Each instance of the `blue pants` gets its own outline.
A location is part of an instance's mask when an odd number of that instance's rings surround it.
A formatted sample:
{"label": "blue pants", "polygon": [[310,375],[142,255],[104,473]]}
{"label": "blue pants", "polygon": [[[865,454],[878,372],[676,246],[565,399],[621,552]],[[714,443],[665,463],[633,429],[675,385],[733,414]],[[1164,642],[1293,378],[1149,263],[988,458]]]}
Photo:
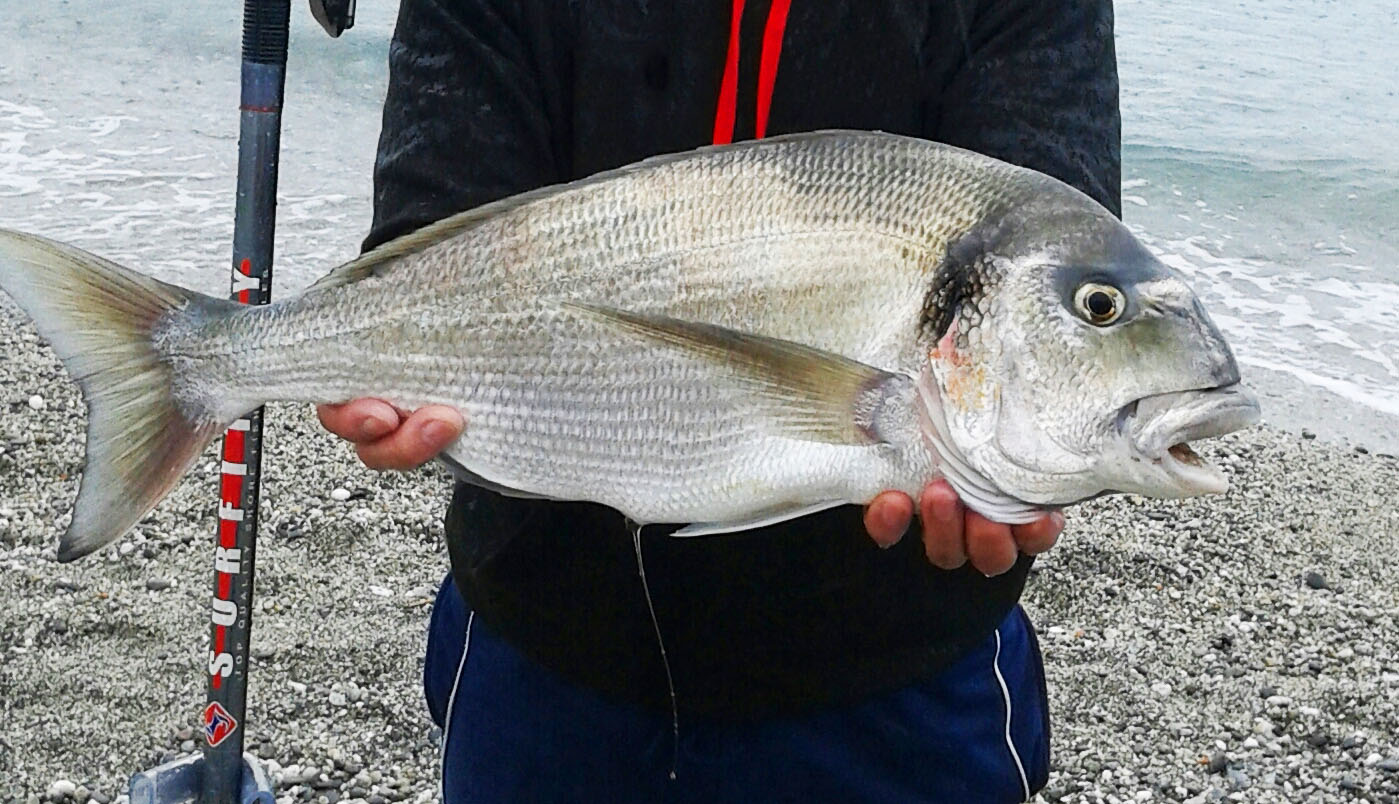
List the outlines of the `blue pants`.
{"label": "blue pants", "polygon": [[540,802],[927,802],[1019,802],[1047,782],[1049,732],[1043,670],[1033,629],[1019,606],[986,642],[935,678],[861,703],[794,718],[735,724],[681,720],[679,754],[675,757],[671,717],[599,697],[527,659],[471,616],[450,577],[442,586],[432,614],[425,667],[425,691],[432,718],[443,730],[443,800],[446,804]]}

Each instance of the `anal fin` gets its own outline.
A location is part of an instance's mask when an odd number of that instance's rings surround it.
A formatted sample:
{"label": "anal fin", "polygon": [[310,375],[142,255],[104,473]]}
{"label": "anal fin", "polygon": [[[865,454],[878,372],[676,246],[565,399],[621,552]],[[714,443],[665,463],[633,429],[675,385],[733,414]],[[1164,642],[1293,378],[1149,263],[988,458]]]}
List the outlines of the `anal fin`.
{"label": "anal fin", "polygon": [[730,522],[693,523],[672,533],[672,536],[685,537],[709,536],[760,528],[816,513],[847,504],[843,499],[833,501],[824,501],[808,505],[770,509],[750,519]]}
{"label": "anal fin", "polygon": [[455,459],[444,453],[437,457],[449,470],[457,480],[504,496],[525,499],[552,500],[558,499],[549,496],[521,490],[490,480],[471,470]]}

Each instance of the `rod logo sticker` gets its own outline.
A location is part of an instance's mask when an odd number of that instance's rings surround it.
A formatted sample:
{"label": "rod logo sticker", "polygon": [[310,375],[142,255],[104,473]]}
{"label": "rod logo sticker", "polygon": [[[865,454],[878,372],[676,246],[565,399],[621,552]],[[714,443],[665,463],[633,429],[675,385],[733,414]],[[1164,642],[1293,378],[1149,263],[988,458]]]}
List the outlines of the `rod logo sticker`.
{"label": "rod logo sticker", "polygon": [[203,715],[205,744],[209,747],[217,746],[237,729],[237,722],[219,702],[215,701],[209,703],[204,710]]}

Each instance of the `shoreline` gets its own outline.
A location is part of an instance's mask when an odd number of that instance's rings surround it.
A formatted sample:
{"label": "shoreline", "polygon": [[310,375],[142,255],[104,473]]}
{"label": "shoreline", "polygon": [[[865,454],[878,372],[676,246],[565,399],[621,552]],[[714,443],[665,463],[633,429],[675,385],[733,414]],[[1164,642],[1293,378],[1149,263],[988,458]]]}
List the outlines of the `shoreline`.
{"label": "shoreline", "polygon": [[[1124,801],[1147,791],[1151,801],[1343,801],[1399,795],[1399,526],[1399,460],[1345,444],[1380,428],[1351,414],[1354,432],[1316,425],[1317,440],[1306,440],[1269,425],[1197,446],[1204,457],[1223,466],[1235,485],[1227,495],[1174,502],[1115,496],[1074,507],[1061,543],[1037,562],[1023,601],[1039,631],[1049,681],[1053,726],[1053,770],[1044,801]],[[215,478],[213,454],[132,535],[89,559],[63,566],[54,561],[56,539],[73,498],[82,454],[82,406],[76,391],[27,323],[0,328],[0,427],[0,692],[0,802],[37,802],[64,780],[114,802],[130,773],[195,748],[195,720],[203,702]],[[437,748],[420,690],[421,655],[429,605],[448,564],[439,529],[449,481],[437,468],[380,476],[356,464],[350,450],[320,431],[306,406],[272,405],[268,421],[248,750],[276,763],[280,801],[351,802],[428,801],[436,795]],[[367,491],[341,503],[330,496],[335,488]],[[1268,415],[1270,396],[1286,387],[1257,385]],[[14,318],[0,303],[0,321]]]}
{"label": "shoreline", "polygon": [[1327,389],[1306,383],[1292,374],[1275,370],[1242,365],[1243,383],[1254,389],[1259,397],[1265,424],[1308,440],[1312,439],[1354,447],[1361,447],[1373,453],[1399,455],[1399,418],[1353,400]]}

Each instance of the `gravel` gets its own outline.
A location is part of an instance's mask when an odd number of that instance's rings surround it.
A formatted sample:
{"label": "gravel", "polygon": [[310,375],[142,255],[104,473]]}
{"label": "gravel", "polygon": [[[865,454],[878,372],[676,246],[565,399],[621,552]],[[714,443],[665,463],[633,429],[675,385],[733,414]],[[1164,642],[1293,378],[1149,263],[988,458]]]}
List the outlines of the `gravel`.
{"label": "gravel", "polygon": [[1203,457],[1229,470],[1234,486],[1225,496],[1173,502],[1118,496],[1074,509],[1061,544],[1037,562],[1024,603],[1041,630],[1054,716],[1054,768],[1044,800],[1083,802],[1136,801],[1399,801],[1399,776],[1382,768],[1399,764],[1399,578],[1394,567],[1399,547],[1399,460],[1360,453],[1346,445],[1294,438],[1274,429],[1260,428],[1199,446]]}
{"label": "gravel", "polygon": [[[1090,802],[1169,801],[1399,801],[1399,504],[1399,462],[1377,449],[1365,455],[1349,444],[1260,428],[1196,447],[1231,475],[1234,489],[1220,497],[1175,502],[1116,496],[1076,507],[1060,544],[1037,563],[1025,598],[1045,654],[1054,726],[1053,771],[1040,801]],[[54,547],[75,495],[82,452],[82,403],[34,332],[0,305],[0,511],[0,802],[121,804],[128,775],[197,748],[207,648],[216,462],[212,450],[191,478],[116,546],[75,564],[56,564]],[[426,802],[436,796],[437,754],[419,685],[424,635],[433,592],[448,564],[438,528],[449,480],[437,469],[378,476],[357,465],[350,450],[320,431],[306,406],[269,407],[247,748],[266,760],[281,802]]]}
{"label": "gravel", "polygon": [[[76,492],[85,416],[80,398],[28,324],[16,325],[6,300],[0,302],[0,466],[0,629],[0,802],[78,802],[81,787],[91,802],[119,802],[130,774],[197,748],[207,661],[217,463],[214,450],[160,507],[117,545],[73,564],[57,564],[54,547]],[[439,534],[448,478],[437,469],[379,476],[357,465],[350,450],[319,430],[312,413],[301,406],[273,406],[269,410],[252,652],[257,658],[250,685],[248,749],[270,762],[282,801],[318,799],[412,801],[435,795],[437,756],[420,690],[421,658],[431,598],[449,563]],[[331,503],[329,492],[339,488],[372,488],[374,493]],[[276,768],[317,768],[311,783],[296,782]],[[41,410],[27,403],[37,394],[48,402]]]}

